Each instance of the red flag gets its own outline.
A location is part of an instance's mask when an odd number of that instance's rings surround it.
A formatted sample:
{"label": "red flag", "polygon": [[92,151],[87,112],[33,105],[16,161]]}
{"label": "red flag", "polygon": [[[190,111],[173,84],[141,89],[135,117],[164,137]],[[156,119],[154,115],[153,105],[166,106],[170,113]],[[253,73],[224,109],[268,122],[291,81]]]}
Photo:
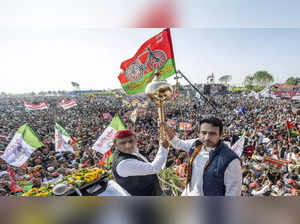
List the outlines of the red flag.
{"label": "red flag", "polygon": [[118,77],[120,81],[122,87],[126,93],[126,94],[131,95],[142,92],[144,91],[147,84],[152,80],[154,71],[159,69],[162,79],[165,79],[176,73],[175,65],[174,56],[171,38],[170,29],[166,29],[145,42],[139,49],[133,57],[129,59],[122,62],[120,68],[121,66],[122,71]]}
{"label": "red flag", "polygon": [[286,121],[286,125],[288,129],[294,129],[294,127],[293,123],[289,122],[291,121]]}
{"label": "red flag", "polygon": [[20,188],[20,187],[16,185],[15,173],[13,169],[10,167],[7,168],[9,169],[10,181],[11,181],[10,186],[11,191],[14,193],[21,191],[23,191],[23,188]]}

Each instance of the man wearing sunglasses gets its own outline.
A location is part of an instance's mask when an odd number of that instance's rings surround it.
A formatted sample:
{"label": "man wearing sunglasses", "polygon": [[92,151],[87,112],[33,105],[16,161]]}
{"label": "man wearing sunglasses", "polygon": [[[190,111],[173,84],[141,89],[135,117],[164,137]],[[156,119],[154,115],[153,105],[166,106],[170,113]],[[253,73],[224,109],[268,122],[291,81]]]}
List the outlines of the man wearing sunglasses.
{"label": "man wearing sunglasses", "polygon": [[122,130],[115,133],[114,138],[114,144],[117,150],[115,151],[113,160],[112,164],[112,168],[113,174],[117,183],[126,190],[133,196],[159,196],[163,194],[163,192],[159,184],[159,181],[157,175],[164,167],[166,163],[167,159],[168,151],[166,148],[168,147],[168,142],[161,139],[160,142],[160,146],[155,158],[151,164],[146,157],[140,153],[137,147],[137,140],[135,135],[132,131],[128,130]]}

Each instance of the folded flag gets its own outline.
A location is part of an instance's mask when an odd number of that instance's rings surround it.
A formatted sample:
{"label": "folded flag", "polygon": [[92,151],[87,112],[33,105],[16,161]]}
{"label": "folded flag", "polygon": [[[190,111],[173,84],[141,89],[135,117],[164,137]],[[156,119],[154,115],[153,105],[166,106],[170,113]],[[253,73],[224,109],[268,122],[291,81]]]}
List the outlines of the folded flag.
{"label": "folded flag", "polygon": [[13,166],[20,167],[25,163],[34,151],[35,149],[39,148],[44,145],[43,144],[40,139],[39,137],[31,128],[26,122],[25,124],[18,129],[13,138],[6,148],[4,154],[0,157],[9,164]]}

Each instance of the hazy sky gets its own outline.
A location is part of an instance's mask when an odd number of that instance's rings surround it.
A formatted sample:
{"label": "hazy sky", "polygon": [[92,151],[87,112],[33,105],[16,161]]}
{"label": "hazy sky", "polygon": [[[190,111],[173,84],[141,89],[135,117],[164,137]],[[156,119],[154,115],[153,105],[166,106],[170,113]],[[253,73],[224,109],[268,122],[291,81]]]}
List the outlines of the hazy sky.
{"label": "hazy sky", "polygon": [[[111,1],[71,1],[36,1],[30,0],[24,1],[2,0],[0,4],[0,91],[17,93],[46,90],[71,90],[71,80],[79,83],[82,89],[102,89],[121,87],[117,78],[121,62],[133,56],[142,43],[163,29],[142,29],[130,28],[133,21],[137,19],[137,14],[142,12],[150,5],[149,1],[129,1],[125,0]],[[176,1],[175,6],[179,25],[183,27],[171,29],[176,65],[192,82],[204,82],[207,75],[213,72],[218,77],[225,74],[232,75],[234,84],[241,84],[245,76],[260,70],[267,70],[275,77],[276,81],[284,81],[288,76],[295,75],[300,76],[299,54],[300,50],[300,27],[299,2],[290,0],[288,5],[285,1],[246,1],[252,3],[240,3],[245,1],[233,1],[226,1]]]}

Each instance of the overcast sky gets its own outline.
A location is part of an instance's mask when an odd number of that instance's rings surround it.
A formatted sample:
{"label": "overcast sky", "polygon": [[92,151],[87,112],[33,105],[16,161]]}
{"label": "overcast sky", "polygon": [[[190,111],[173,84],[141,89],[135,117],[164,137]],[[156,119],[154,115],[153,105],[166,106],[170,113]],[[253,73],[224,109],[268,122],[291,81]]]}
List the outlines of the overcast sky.
{"label": "overcast sky", "polygon": [[[0,92],[18,93],[45,90],[72,90],[71,81],[79,82],[81,89],[104,89],[120,87],[117,77],[120,71],[119,67],[122,61],[132,57],[143,42],[162,31],[162,28],[151,29],[145,28],[141,29],[133,28],[140,17],[153,4],[146,0],[132,1],[123,0],[113,1],[68,1],[1,0],[0,5]],[[246,1],[190,1],[177,1],[172,3],[169,11],[176,12],[176,28],[171,29],[176,65],[192,82],[204,82],[210,73],[215,73],[217,78],[223,75],[232,75],[234,84],[241,84],[245,76],[260,70],[266,70],[273,74],[276,81],[283,81],[288,77],[294,75],[300,76],[299,66],[300,38],[300,26],[299,5],[298,1],[271,1],[267,0],[263,2],[255,0],[240,4]],[[174,78],[169,78],[172,83]]]}

